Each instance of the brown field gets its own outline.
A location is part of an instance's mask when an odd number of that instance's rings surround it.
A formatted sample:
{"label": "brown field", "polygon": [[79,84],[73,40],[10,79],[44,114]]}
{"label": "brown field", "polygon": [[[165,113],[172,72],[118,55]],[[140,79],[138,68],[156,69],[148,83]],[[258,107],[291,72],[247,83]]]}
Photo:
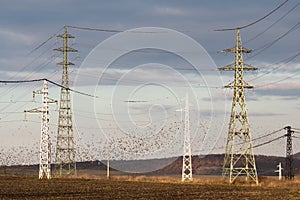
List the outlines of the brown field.
{"label": "brown field", "polygon": [[7,175],[2,175],[0,178],[0,199],[241,199],[300,199],[300,181],[296,180],[292,182],[278,181],[271,178],[264,178],[259,186],[241,184],[230,185],[214,178],[211,179],[207,177],[202,179],[197,179],[193,182],[189,183],[181,183],[177,178],[160,177],[156,177],[136,176],[138,177],[121,176],[115,177],[110,180],[102,179],[73,178],[63,179],[39,180],[35,177],[26,177]]}

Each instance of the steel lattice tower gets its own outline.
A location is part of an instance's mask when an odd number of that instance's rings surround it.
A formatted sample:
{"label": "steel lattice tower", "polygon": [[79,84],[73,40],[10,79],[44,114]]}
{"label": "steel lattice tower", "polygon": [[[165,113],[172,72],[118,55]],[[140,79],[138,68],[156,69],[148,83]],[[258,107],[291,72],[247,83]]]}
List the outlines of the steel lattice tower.
{"label": "steel lattice tower", "polygon": [[287,137],[286,152],[286,157],[285,162],[286,160],[285,173],[285,179],[289,180],[293,180],[294,178],[293,162],[293,158],[292,141],[292,134],[295,132],[291,130],[291,126],[286,126],[288,127],[283,128],[287,130],[287,133],[284,135]]}
{"label": "steel lattice tower", "polygon": [[56,103],[58,102],[49,98],[48,97],[48,85],[46,80],[44,80],[43,86],[43,90],[34,91],[33,94],[35,97],[35,94],[42,94],[43,104],[42,108],[37,108],[29,110],[25,110],[24,112],[35,113],[40,113],[42,114],[41,123],[41,140],[40,144],[39,175],[39,179],[50,179],[51,177],[51,143],[49,133],[49,111],[48,104],[51,103]]}
{"label": "steel lattice tower", "polygon": [[256,167],[255,160],[253,152],[253,148],[251,135],[246,106],[246,103],[244,89],[247,88],[254,88],[244,81],[244,71],[258,70],[256,68],[243,62],[243,53],[249,53],[252,51],[243,47],[242,44],[240,35],[240,31],[238,28],[236,35],[236,44],[234,48],[223,50],[223,52],[228,52],[235,53],[235,62],[232,64],[218,69],[221,70],[234,71],[234,81],[224,87],[227,88],[233,88],[234,92],[231,111],[228,134],[225,153],[223,168],[222,173],[223,178],[229,178],[229,182],[232,183],[236,180],[238,176],[246,176],[246,180],[254,181],[258,185],[258,180]]}
{"label": "steel lattice tower", "polygon": [[63,46],[57,49],[53,49],[56,51],[62,52],[63,56],[63,61],[57,64],[62,66],[63,70],[62,79],[62,85],[60,97],[59,117],[58,122],[57,142],[56,147],[56,175],[60,176],[69,175],[77,175],[76,168],[75,149],[75,145],[73,127],[72,118],[71,103],[69,85],[69,80],[68,67],[73,64],[68,60],[68,56],[69,52],[76,52],[78,51],[68,46],[68,40],[75,37],[69,34],[65,25],[63,34],[56,37],[62,38],[63,42]]}
{"label": "steel lattice tower", "polygon": [[278,172],[278,176],[279,178],[277,179],[281,180],[282,178],[282,171],[283,169],[281,165],[281,162],[279,162],[278,166],[277,164],[278,170],[273,171],[276,172]]}
{"label": "steel lattice tower", "polygon": [[190,141],[190,135],[189,116],[189,101],[188,94],[186,95],[185,104],[185,111],[184,109],[185,114],[184,133],[184,139],[183,156],[182,175],[182,181],[185,181],[192,180],[192,159]]}

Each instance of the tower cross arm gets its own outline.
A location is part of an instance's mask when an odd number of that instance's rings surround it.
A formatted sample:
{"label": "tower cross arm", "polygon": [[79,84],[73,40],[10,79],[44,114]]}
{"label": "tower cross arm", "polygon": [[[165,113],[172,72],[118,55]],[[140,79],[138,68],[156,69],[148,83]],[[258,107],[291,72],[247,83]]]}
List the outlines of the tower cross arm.
{"label": "tower cross arm", "polygon": [[69,61],[66,62],[68,63],[60,62],[56,64],[59,65],[66,65],[71,66],[69,65],[73,66],[75,65],[75,64]]}
{"label": "tower cross arm", "polygon": [[58,102],[59,101],[51,98],[48,98],[47,101],[47,103],[56,103],[57,105]]}
{"label": "tower cross arm", "polygon": [[232,82],[225,86],[223,87],[226,88],[242,88],[251,89],[255,87],[251,85],[250,85],[246,82],[244,81],[243,85],[237,85],[233,84],[235,83],[233,80]]}
{"label": "tower cross arm", "polygon": [[43,112],[42,108],[40,107],[41,108],[36,108],[28,110],[24,110],[25,113],[38,113]]}
{"label": "tower cross arm", "polygon": [[[227,52],[231,53],[235,53],[236,52],[236,48],[234,47],[235,48],[231,48],[225,49],[219,52],[224,53],[229,53]],[[244,47],[242,47],[242,52],[245,53],[250,53],[253,51],[250,49],[248,49]]]}
{"label": "tower cross arm", "polygon": [[64,51],[71,52],[77,52],[79,51],[73,48],[69,47],[68,46],[65,50],[64,47],[61,47],[59,48],[52,49],[55,51],[64,52]]}
{"label": "tower cross arm", "polygon": [[[234,71],[236,70],[235,63],[231,63],[233,64],[230,64],[220,68],[217,69],[220,71]],[[243,63],[243,65],[244,65],[242,69],[245,71],[254,71],[260,69],[249,64]]]}
{"label": "tower cross arm", "polygon": [[70,34],[59,34],[61,35],[57,35],[57,37],[62,38],[74,38],[76,37]]}
{"label": "tower cross arm", "polygon": [[218,70],[223,71],[234,71],[235,70],[234,63],[233,63],[231,64],[230,64],[220,68],[218,68]]}
{"label": "tower cross arm", "polygon": [[244,69],[243,70],[249,71],[253,71],[258,70],[260,69],[249,64],[244,63],[244,66],[247,66],[242,68]]}

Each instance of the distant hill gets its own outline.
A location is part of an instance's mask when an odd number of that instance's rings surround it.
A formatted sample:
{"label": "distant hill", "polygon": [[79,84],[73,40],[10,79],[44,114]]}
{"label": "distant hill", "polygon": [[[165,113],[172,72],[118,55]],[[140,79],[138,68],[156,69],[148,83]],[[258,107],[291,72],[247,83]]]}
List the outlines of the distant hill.
{"label": "distant hill", "polygon": [[299,159],[300,161],[300,152],[297,153],[293,155],[294,159]]}
{"label": "distant hill", "polygon": [[[193,173],[200,175],[221,175],[224,157],[224,154],[212,154],[214,155],[200,156],[192,156]],[[123,161],[122,164],[132,167],[137,166],[141,166],[152,169],[159,163],[167,162],[173,159],[174,161],[162,168],[147,174],[154,175],[162,175],[181,174],[182,166],[182,156],[177,158],[159,159],[148,160],[130,161]],[[268,156],[260,155],[255,156],[256,164],[258,175],[263,176],[275,176],[278,174],[273,171],[275,171],[280,161],[285,168],[285,157]],[[294,154],[294,164],[295,174],[300,174],[300,153]]]}
{"label": "distant hill", "polygon": [[[182,166],[182,157],[177,158],[171,158],[159,159],[145,160],[117,161],[112,161],[126,166],[134,168],[134,166],[145,167],[145,169],[154,169],[159,164],[166,167],[164,167],[153,172],[147,173],[143,175],[164,175],[181,174]],[[221,175],[222,168],[224,156],[224,154],[214,154],[201,157],[202,156],[193,156],[192,160],[193,170],[193,174],[204,175]],[[285,168],[285,158],[283,157],[257,155],[255,157],[258,174],[260,176],[274,176],[278,175],[274,171],[280,161]],[[4,174],[6,173],[10,174],[27,175],[38,175],[38,165],[23,166],[19,166],[0,166],[0,174]],[[106,171],[106,161],[101,162],[99,161],[88,161],[84,162],[77,162],[77,169],[79,170]],[[294,163],[295,175],[300,174],[300,152],[295,154],[294,155]],[[111,169],[113,171],[117,170]]]}
{"label": "distant hill", "polygon": [[[205,175],[221,175],[223,162],[224,158],[224,154],[219,154],[217,155],[208,155],[204,157],[195,156],[194,155],[192,159],[193,171],[194,174]],[[256,164],[258,175],[263,176],[267,176],[278,175],[274,172],[279,162],[281,162],[284,168],[285,162],[285,157],[268,156],[260,155],[255,156]],[[176,160],[176,161],[169,165],[155,172],[159,174],[164,174],[181,173],[182,163],[182,156]],[[300,152],[294,155],[294,164],[295,174],[300,174]]]}
{"label": "distant hill", "polygon": [[[164,175],[181,174],[182,166],[182,157],[177,158],[168,158],[160,159],[142,160],[120,161],[110,161],[113,163],[120,165],[124,165],[124,168],[134,169],[135,166],[142,166],[147,172],[147,169],[154,169],[158,165],[166,166],[153,172],[147,173],[144,175]],[[223,162],[224,158],[224,154],[211,154],[213,155],[201,156],[193,156],[192,160],[193,170],[193,174],[204,175],[221,175]],[[260,155],[255,156],[258,175],[263,176],[275,176],[278,174],[274,172],[279,162],[281,162],[283,167],[285,167],[285,157],[268,156]],[[95,161],[93,162],[85,162],[77,163],[77,169],[91,169],[106,170],[106,161],[103,162]],[[294,155],[294,164],[295,174],[300,174],[300,152],[295,154]],[[113,164],[110,166],[114,166]]]}

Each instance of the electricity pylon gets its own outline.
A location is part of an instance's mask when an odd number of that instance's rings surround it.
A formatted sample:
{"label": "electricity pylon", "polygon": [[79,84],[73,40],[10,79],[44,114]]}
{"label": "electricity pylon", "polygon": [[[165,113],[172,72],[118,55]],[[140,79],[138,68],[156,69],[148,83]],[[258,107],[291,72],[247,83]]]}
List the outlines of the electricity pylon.
{"label": "electricity pylon", "polygon": [[63,46],[57,49],[53,49],[56,51],[62,52],[63,56],[63,61],[57,64],[62,66],[63,70],[62,77],[62,84],[60,98],[59,116],[58,123],[58,127],[56,149],[56,175],[58,176],[73,175],[77,175],[76,169],[75,146],[73,127],[71,106],[71,102],[69,86],[69,81],[68,66],[75,65],[68,60],[68,56],[69,52],[79,52],[68,45],[68,40],[75,37],[69,34],[65,25],[63,34],[56,36],[63,39]]}
{"label": "electricity pylon", "polygon": [[236,35],[236,43],[234,48],[223,50],[223,52],[228,52],[235,53],[235,62],[232,64],[218,69],[221,70],[234,71],[234,81],[224,87],[227,88],[233,88],[234,92],[231,111],[229,127],[228,132],[228,136],[226,146],[225,155],[222,173],[223,178],[229,178],[229,182],[232,183],[236,180],[238,176],[246,176],[246,180],[253,181],[258,185],[258,180],[256,166],[253,151],[252,139],[248,119],[244,89],[253,87],[244,81],[244,71],[258,70],[256,68],[243,62],[243,53],[249,53],[252,51],[243,47],[242,44],[240,35],[240,31],[238,28]]}
{"label": "electricity pylon", "polygon": [[278,166],[277,164],[278,170],[273,171],[276,172],[278,172],[278,179],[281,180],[282,180],[282,171],[283,169],[281,165],[281,162],[279,162]]}
{"label": "electricity pylon", "polygon": [[48,104],[51,103],[56,103],[58,102],[48,97],[48,85],[46,80],[44,80],[43,87],[43,89],[36,91],[33,92],[33,97],[35,97],[35,94],[42,94],[43,107],[23,111],[26,113],[40,113],[42,114],[41,123],[41,137],[39,157],[40,157],[39,162],[39,179],[50,179],[51,177],[51,143],[49,133],[49,109]]}
{"label": "electricity pylon", "polygon": [[291,130],[291,126],[288,126],[284,128],[288,132],[284,135],[287,137],[286,152],[286,160],[285,158],[286,163],[285,175],[285,179],[289,180],[293,180],[294,178],[293,162],[293,158],[292,141],[292,135],[294,132],[295,131]]}
{"label": "electricity pylon", "polygon": [[190,141],[190,129],[189,122],[190,124],[189,115],[189,101],[188,94],[186,94],[185,104],[185,108],[184,113],[185,111],[184,130],[184,139],[183,156],[182,175],[182,181],[187,181],[192,180],[192,159]]}

